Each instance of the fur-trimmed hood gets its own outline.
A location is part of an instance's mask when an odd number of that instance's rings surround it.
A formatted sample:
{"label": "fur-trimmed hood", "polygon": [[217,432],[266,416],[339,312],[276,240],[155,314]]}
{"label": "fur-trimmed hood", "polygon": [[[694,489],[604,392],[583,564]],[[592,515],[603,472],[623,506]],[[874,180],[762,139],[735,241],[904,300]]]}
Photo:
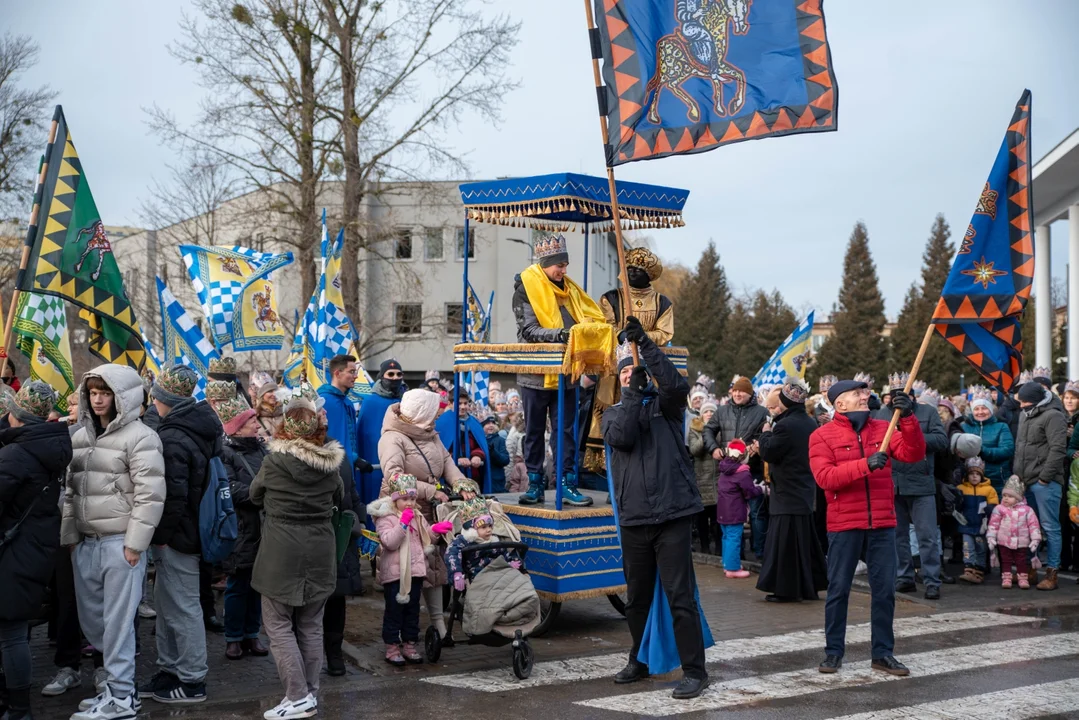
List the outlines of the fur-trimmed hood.
{"label": "fur-trimmed hood", "polygon": [[388,516],[396,512],[392,498],[388,497],[381,497],[372,502],[367,505],[367,512],[371,517],[378,518]]}
{"label": "fur-trimmed hood", "polygon": [[335,440],[330,440],[321,447],[302,439],[274,439],[270,441],[268,446],[270,451],[290,455],[312,468],[325,473],[338,470],[344,460],[345,454],[344,448]]}

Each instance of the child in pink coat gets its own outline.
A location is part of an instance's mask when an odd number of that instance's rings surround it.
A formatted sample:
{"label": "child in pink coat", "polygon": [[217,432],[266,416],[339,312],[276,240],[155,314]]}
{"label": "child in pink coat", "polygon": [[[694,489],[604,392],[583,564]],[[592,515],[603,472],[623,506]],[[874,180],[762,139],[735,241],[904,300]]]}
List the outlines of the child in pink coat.
{"label": "child in pink coat", "polygon": [[383,585],[385,607],[382,633],[386,648],[385,661],[399,667],[407,662],[422,663],[423,658],[416,646],[419,639],[419,608],[421,593],[427,573],[427,556],[436,552],[432,534],[443,534],[452,528],[452,522],[443,522],[430,526],[421,512],[416,509],[416,478],[410,474],[396,473],[389,481],[390,496],[381,498],[368,505],[368,512],[374,519],[380,542],[378,565],[379,582]]}
{"label": "child in pink coat", "polygon": [[1034,510],[1025,503],[1023,482],[1013,474],[1003,488],[1001,504],[995,508],[988,523],[987,540],[992,565],[996,565],[997,556],[994,549],[999,547],[1002,583],[1003,588],[1012,588],[1012,564],[1016,567],[1018,584],[1021,589],[1029,589],[1028,550],[1035,553],[1041,540],[1040,527]]}

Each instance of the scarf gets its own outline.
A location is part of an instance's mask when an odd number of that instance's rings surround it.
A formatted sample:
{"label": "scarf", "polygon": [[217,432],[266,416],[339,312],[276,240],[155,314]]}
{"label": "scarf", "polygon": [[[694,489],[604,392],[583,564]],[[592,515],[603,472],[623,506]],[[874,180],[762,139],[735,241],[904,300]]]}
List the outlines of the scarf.
{"label": "scarf", "polygon": [[[421,548],[426,548],[432,544],[424,524],[423,516],[419,509],[415,508],[411,524],[405,530],[407,536],[399,551],[399,566],[400,570],[399,591],[396,599],[399,604],[405,605],[409,603],[412,578],[411,573],[411,529],[416,528],[421,544]],[[394,508],[399,520],[401,514]]]}
{"label": "scarf", "polygon": [[[563,280],[564,287],[560,288],[549,279],[538,264],[533,264],[524,270],[520,276],[530,304],[540,325],[547,329],[562,329],[564,325],[560,307],[567,306],[570,315],[576,323],[599,323],[606,324],[603,312],[587,293],[568,277]],[[582,359],[579,364],[583,366],[586,353],[602,352],[603,348],[595,344],[600,337],[600,332],[590,330],[579,334],[576,352]],[[544,389],[556,389],[558,385],[558,375],[545,375]],[[568,346],[562,367],[573,366],[573,357]],[[610,341],[610,354],[613,355],[613,334]],[[571,329],[571,344],[573,336]]]}

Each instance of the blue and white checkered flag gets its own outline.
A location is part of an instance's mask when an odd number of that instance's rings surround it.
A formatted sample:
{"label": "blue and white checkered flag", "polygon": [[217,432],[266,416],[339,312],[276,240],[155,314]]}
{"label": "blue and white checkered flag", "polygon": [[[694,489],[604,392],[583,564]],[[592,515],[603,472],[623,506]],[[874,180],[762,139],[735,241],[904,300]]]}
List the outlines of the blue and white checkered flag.
{"label": "blue and white checkered flag", "polygon": [[193,368],[200,377],[195,392],[196,399],[204,399],[209,362],[219,357],[217,350],[206,338],[187,312],[171,292],[159,276],[157,286],[161,309],[164,340],[161,360],[181,363]]}
{"label": "blue and white checkered flag", "polygon": [[783,384],[789,378],[804,380],[805,373],[811,354],[811,340],[815,313],[811,312],[786,339],[752,379],[754,389]]}

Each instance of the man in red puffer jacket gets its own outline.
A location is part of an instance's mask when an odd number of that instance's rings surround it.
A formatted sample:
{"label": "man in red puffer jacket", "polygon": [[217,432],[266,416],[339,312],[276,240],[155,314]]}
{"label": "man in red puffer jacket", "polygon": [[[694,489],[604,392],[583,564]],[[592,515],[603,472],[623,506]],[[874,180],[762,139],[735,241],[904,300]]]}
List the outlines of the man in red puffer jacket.
{"label": "man in red puffer jacket", "polygon": [[828,399],[835,409],[833,421],[817,429],[810,437],[809,455],[812,472],[827,501],[828,560],[828,589],[825,610],[826,658],[818,668],[823,673],[834,673],[841,667],[844,650],[848,600],[857,563],[864,554],[871,591],[872,669],[899,676],[909,675],[909,670],[893,657],[894,643],[893,623],[897,566],[894,503],[895,489],[888,457],[907,463],[919,462],[926,455],[926,445],[918,420],[913,416],[914,401],[901,390],[892,393],[892,409],[901,411],[901,418],[886,453],[880,451],[889,422],[870,418],[868,386],[862,382],[847,380],[835,383],[828,391]]}

